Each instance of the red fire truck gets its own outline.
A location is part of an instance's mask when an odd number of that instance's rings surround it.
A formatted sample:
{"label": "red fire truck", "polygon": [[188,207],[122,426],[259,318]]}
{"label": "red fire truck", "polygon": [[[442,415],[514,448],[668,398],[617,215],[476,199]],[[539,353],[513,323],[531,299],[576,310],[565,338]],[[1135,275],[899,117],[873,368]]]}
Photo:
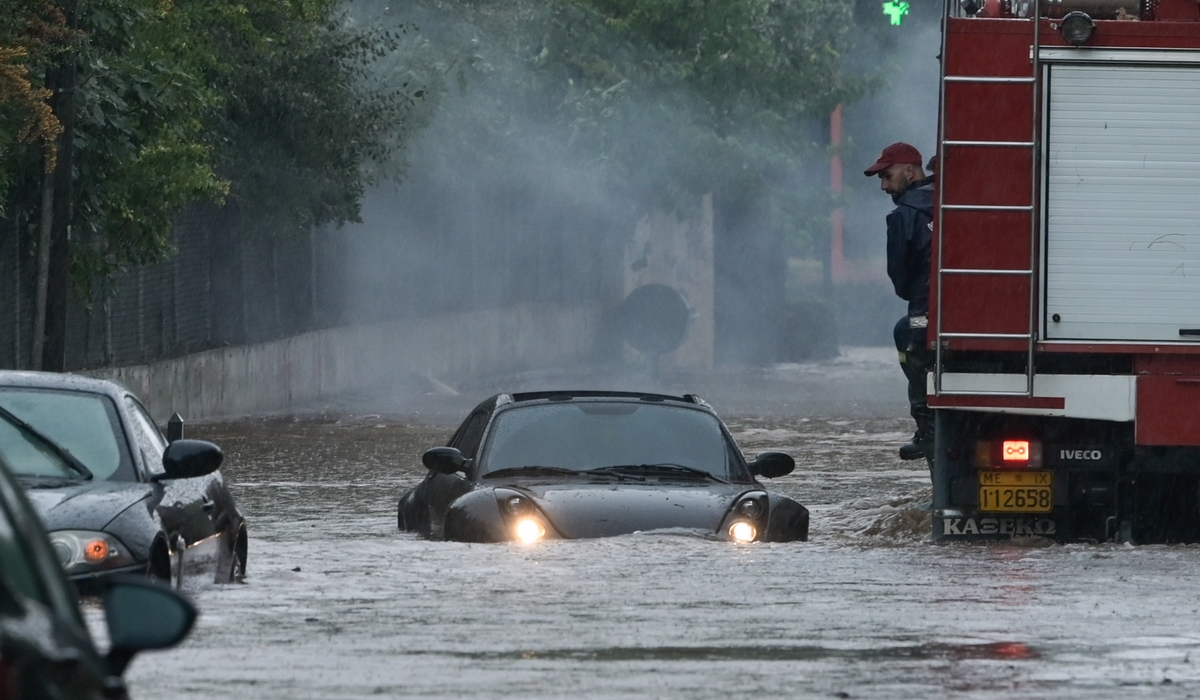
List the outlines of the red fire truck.
{"label": "red fire truck", "polygon": [[1200,542],[1200,6],[1196,0],[947,0],[942,37],[938,168],[929,335],[933,357],[927,402],[936,410],[936,441],[932,455],[934,540],[1042,536],[1061,541]]}

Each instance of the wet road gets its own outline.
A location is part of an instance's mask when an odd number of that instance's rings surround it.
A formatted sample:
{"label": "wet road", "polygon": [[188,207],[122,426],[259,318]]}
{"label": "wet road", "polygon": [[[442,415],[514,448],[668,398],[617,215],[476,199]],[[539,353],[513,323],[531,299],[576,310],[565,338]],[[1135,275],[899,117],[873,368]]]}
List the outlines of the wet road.
{"label": "wet road", "polygon": [[299,418],[274,418],[194,426],[189,435],[219,441],[227,452],[226,473],[251,524],[249,574],[245,585],[202,587],[191,591],[203,614],[189,641],[176,650],[138,657],[127,676],[135,699],[432,697],[601,698],[768,696],[827,698],[1182,698],[1200,694],[1200,547],[1050,546],[1036,540],[1001,545],[941,546],[928,543],[928,476],[923,464],[898,461],[893,452],[911,430],[903,411],[903,384],[890,360],[872,355],[826,366],[797,366],[739,378],[736,390],[705,387],[746,453],[781,448],[797,457],[798,469],[771,487],[799,498],[813,510],[811,542],[738,546],[685,534],[655,533],[593,541],[541,543],[533,547],[429,542],[396,531],[395,504],[400,493],[423,476],[419,452],[443,441],[486,387],[368,415],[337,404]]}

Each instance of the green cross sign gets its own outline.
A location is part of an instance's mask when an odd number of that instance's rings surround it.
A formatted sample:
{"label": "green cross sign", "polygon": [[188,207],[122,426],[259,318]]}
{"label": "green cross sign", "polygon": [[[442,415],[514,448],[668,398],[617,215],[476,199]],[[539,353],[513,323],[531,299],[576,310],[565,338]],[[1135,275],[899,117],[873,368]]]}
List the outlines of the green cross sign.
{"label": "green cross sign", "polygon": [[882,4],[883,13],[888,16],[892,26],[897,26],[901,25],[903,17],[909,13],[910,9],[910,3],[906,0],[889,0]]}

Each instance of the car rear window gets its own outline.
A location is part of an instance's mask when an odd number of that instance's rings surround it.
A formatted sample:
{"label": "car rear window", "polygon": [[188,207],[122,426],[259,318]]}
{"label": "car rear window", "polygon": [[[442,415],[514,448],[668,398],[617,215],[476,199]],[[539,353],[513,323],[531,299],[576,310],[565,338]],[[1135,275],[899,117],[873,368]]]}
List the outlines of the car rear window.
{"label": "car rear window", "polygon": [[662,405],[628,402],[579,402],[512,408],[497,415],[489,435],[481,466],[484,472],[527,466],[553,466],[579,470],[621,465],[657,464],[675,464],[705,471],[723,479],[740,478],[730,448],[715,417],[703,411]]}
{"label": "car rear window", "polygon": [[[18,388],[2,388],[0,392],[0,406],[32,426],[36,430],[68,450],[93,473],[96,480],[132,477],[132,471],[115,407],[107,397],[97,394],[82,392]],[[9,466],[15,475],[27,474],[44,475],[39,471],[27,471],[19,461],[10,461]]]}

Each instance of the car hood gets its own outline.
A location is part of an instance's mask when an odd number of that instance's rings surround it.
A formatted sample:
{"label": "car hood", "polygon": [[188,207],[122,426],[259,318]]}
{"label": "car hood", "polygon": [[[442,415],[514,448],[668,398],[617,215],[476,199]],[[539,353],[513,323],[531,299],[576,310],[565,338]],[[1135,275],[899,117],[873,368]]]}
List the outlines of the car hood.
{"label": "car hood", "polygon": [[102,481],[77,483],[47,488],[42,487],[26,488],[25,492],[48,531],[68,529],[101,530],[124,510],[150,496],[152,490],[150,485],[136,482],[119,482]]}
{"label": "car hood", "polygon": [[757,488],[750,484],[690,483],[666,483],[651,481],[647,483],[579,483],[522,485],[514,489],[527,493],[558,532],[565,538],[588,538],[614,536],[641,531],[675,528],[694,529],[715,532],[739,495]]}

